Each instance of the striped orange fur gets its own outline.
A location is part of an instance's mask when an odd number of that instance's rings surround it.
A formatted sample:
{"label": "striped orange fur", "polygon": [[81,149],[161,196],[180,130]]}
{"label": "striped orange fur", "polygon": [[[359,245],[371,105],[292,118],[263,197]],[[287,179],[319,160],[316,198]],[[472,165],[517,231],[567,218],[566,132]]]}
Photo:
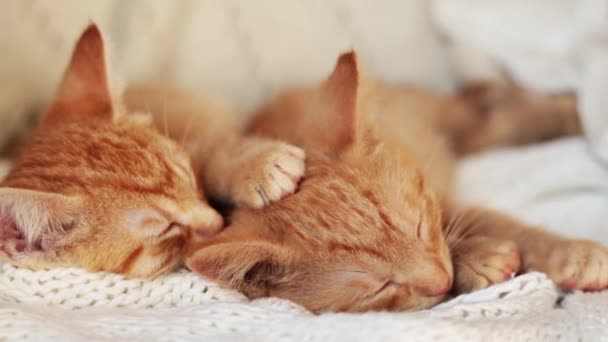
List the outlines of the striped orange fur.
{"label": "striped orange fur", "polygon": [[400,152],[388,143],[390,137],[376,133],[363,109],[376,103],[364,103],[369,99],[364,92],[353,55],[344,55],[332,75],[321,87],[287,93],[261,110],[249,127],[252,133],[286,141],[305,148],[308,157],[305,177],[295,194],[262,210],[237,210],[230,218],[230,226],[226,231],[202,246],[186,262],[190,268],[240,290],[252,297],[271,295],[291,299],[315,311],[403,310],[428,307],[442,300],[452,286],[453,270],[448,248],[442,233],[441,199],[423,179],[414,158],[405,151]]}
{"label": "striped orange fur", "polygon": [[521,94],[480,106],[484,96],[467,92],[457,97],[443,96],[418,89],[388,85],[361,78],[354,52],[341,56],[330,78],[317,88],[286,90],[260,110],[250,124],[249,131],[258,136],[283,140],[304,148],[308,156],[305,176],[296,194],[261,210],[237,210],[230,218],[229,228],[193,249],[185,263],[193,270],[242,291],[251,297],[274,296],[290,299],[316,312],[332,311],[409,310],[429,307],[443,299],[452,286],[457,293],[478,289],[506,279],[514,272],[533,270],[545,271],[565,288],[596,289],[608,287],[608,251],[597,243],[564,239],[487,210],[462,208],[451,197],[451,180],[457,154],[495,145],[514,144],[576,132],[578,126],[560,123],[578,121],[573,107],[555,100]]}
{"label": "striped orange fur", "polygon": [[188,241],[205,238],[218,232],[223,225],[222,218],[205,201],[191,166],[190,158],[177,144],[157,132],[152,126],[152,119],[140,114],[127,114],[118,100],[111,95],[102,35],[95,25],[91,25],[80,37],[55,99],[49,107],[37,131],[14,162],[14,166],[0,187],[0,258],[16,265],[37,269],[58,266],[74,266],[96,271],[104,270],[139,276],[154,276],[168,271],[181,262]]}

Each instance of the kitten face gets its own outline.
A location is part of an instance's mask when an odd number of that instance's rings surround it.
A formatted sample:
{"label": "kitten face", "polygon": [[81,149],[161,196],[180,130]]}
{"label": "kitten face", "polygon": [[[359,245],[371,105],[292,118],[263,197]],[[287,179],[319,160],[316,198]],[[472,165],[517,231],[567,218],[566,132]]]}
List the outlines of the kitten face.
{"label": "kitten face", "polygon": [[[230,226],[223,232],[194,251],[186,263],[191,269],[242,291],[251,297],[276,296],[292,300],[315,312],[330,311],[407,310],[429,307],[440,301],[451,287],[453,272],[449,254],[442,230],[440,204],[413,164],[376,139],[372,126],[364,121],[362,99],[357,99],[358,77],[353,54],[342,56],[333,75],[319,90],[291,93],[273,102],[254,120],[253,131],[307,147],[307,171],[297,193],[260,211],[237,211],[231,218]],[[278,118],[285,115],[293,115],[287,120]],[[308,141],[307,134],[316,138]]]}
{"label": "kitten face", "polygon": [[217,232],[222,226],[221,217],[205,203],[186,154],[175,143],[159,134],[151,127],[151,120],[142,115],[125,115],[113,102],[109,92],[102,38],[98,29],[92,25],[83,34],[78,43],[56,99],[49,108],[37,133],[15,161],[14,166],[0,189],[0,257],[15,265],[36,268],[60,266],[74,266],[141,276],[153,276],[166,272],[181,261],[187,242],[203,239]]}

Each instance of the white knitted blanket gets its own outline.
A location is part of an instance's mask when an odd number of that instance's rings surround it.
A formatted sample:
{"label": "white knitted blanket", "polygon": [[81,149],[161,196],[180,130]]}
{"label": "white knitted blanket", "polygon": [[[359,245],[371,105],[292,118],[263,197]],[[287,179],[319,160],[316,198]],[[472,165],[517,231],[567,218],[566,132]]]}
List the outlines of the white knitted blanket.
{"label": "white knitted blanket", "polygon": [[104,273],[88,273],[78,269],[69,269],[35,272],[5,265],[1,267],[0,288],[0,340],[88,341],[92,340],[167,341],[190,341],[241,340],[280,341],[296,340],[311,341],[409,341],[454,340],[472,341],[575,340],[594,341],[608,338],[608,295],[573,293],[560,302],[560,294],[551,281],[541,274],[535,273],[523,275],[505,283],[475,293],[458,297],[431,310],[411,313],[326,314],[317,316],[290,302],[274,298],[249,301],[238,293],[220,288],[216,285],[186,271],[176,273],[151,281],[127,279],[119,275]]}

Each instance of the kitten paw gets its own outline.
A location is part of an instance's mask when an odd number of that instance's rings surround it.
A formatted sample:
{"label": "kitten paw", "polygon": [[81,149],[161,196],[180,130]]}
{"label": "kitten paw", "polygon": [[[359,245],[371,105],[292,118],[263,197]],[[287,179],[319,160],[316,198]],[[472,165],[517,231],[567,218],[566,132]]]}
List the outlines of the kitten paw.
{"label": "kitten paw", "polygon": [[259,209],[277,201],[295,192],[298,184],[305,171],[305,152],[301,149],[286,143],[270,142],[259,142],[252,149],[251,156],[242,166],[233,184],[233,199],[238,206]]}
{"label": "kitten paw", "polygon": [[520,256],[518,248],[514,242],[506,240],[501,240],[484,237],[473,237],[461,242],[453,252],[455,272],[454,289],[457,294],[472,292],[502,282],[511,278],[512,274],[519,271],[520,265]]}
{"label": "kitten paw", "polygon": [[581,240],[563,240],[558,242],[548,250],[547,254],[531,258],[527,263],[526,268],[530,270],[544,272],[561,287],[568,290],[572,290],[576,289],[580,290],[595,291],[608,288],[608,248],[594,242]]}

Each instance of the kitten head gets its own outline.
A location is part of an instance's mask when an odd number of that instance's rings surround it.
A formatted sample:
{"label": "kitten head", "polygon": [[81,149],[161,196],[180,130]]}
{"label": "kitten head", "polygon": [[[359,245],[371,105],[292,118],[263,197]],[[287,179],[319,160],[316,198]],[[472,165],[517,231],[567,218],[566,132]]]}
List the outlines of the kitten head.
{"label": "kitten head", "polygon": [[153,129],[150,118],[140,114],[125,114],[110,93],[102,36],[97,27],[92,24],[82,35],[76,46],[55,99],[48,109],[37,132],[15,161],[12,169],[0,188],[0,258],[18,266],[37,268],[64,266],[83,267],[90,270],[104,270],[139,276],[153,276],[168,271],[182,260],[186,241],[215,234],[222,226],[222,219],[204,200],[187,156],[179,146]]}
{"label": "kitten head", "polygon": [[[275,296],[292,300],[314,311],[412,310],[428,307],[440,301],[451,287],[453,273],[451,261],[442,230],[440,204],[414,164],[401,149],[381,143],[367,117],[372,99],[360,85],[355,55],[351,53],[341,56],[333,75],[318,89],[293,91],[280,97],[263,110],[253,123],[252,131],[307,147],[307,171],[297,193],[262,210],[238,210],[230,219],[230,225],[225,231],[193,251],[185,263],[193,270],[242,291],[250,297]],[[287,112],[291,117],[281,119]]]}

